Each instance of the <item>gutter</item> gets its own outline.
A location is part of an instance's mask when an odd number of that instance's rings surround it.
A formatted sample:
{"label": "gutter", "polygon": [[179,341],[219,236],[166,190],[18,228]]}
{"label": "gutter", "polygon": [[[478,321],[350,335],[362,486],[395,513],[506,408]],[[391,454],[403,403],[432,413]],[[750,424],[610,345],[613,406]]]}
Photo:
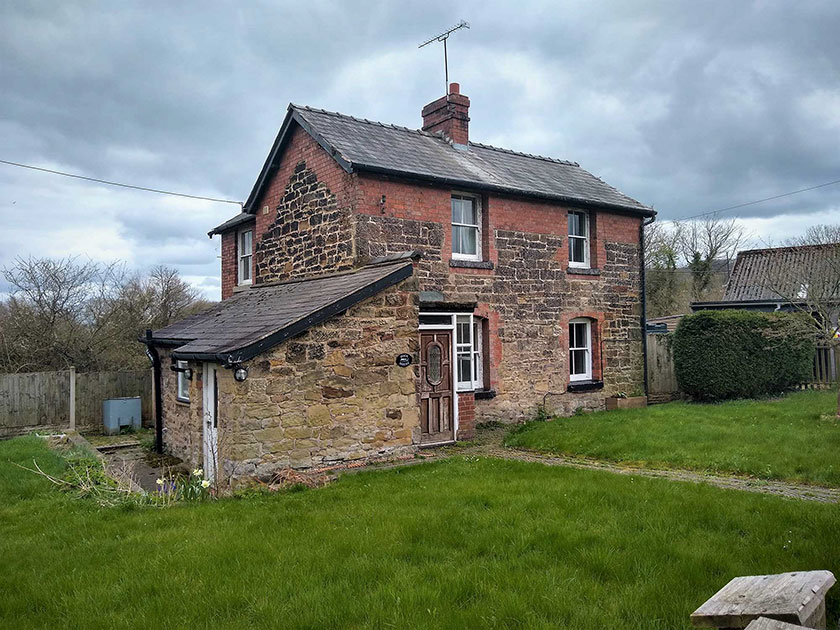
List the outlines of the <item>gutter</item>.
{"label": "gutter", "polygon": [[641,315],[640,319],[642,338],[643,360],[643,381],[645,396],[648,396],[649,384],[649,379],[647,363],[648,354],[647,337],[646,300],[646,278],[645,255],[644,256],[645,245],[644,228],[655,221],[655,215],[646,220],[641,222],[639,230],[640,236],[639,240],[640,248],[640,268],[641,290]]}
{"label": "gutter", "polygon": [[161,366],[160,357],[153,343],[151,329],[146,329],[145,338],[141,341],[146,345],[147,351],[147,355],[152,363],[153,373],[153,380],[155,419],[155,452],[162,455],[163,449],[162,397],[161,386]]}

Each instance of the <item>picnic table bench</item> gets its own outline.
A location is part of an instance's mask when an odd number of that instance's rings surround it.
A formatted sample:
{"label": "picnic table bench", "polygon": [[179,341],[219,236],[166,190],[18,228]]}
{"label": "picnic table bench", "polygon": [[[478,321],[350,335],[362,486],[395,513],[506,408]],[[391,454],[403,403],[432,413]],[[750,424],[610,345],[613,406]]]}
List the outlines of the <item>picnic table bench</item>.
{"label": "picnic table bench", "polygon": [[[744,629],[752,622],[762,617],[804,627],[825,630],[825,595],[835,582],[835,576],[828,570],[818,570],[754,576],[736,577],[691,614],[692,625],[699,627],[723,629]],[[763,626],[771,629],[775,626]]]}

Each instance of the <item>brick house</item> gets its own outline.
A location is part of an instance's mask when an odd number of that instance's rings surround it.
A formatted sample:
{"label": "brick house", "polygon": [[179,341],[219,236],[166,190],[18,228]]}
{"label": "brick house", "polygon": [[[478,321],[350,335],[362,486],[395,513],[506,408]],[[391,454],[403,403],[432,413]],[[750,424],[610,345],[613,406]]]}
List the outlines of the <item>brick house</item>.
{"label": "brick house", "polygon": [[282,467],[307,468],[411,453],[419,447],[471,438],[477,421],[521,421],[546,402],[557,413],[603,408],[606,395],[644,390],[641,235],[643,222],[656,214],[573,163],[496,148],[469,141],[469,101],[453,83],[449,94],[422,108],[423,130],[413,130],[292,104],[241,214],[210,231],[222,240],[222,301],[211,310],[150,334],[147,341],[160,365],[160,442],[166,450],[192,463],[220,461],[229,476],[261,475]]}

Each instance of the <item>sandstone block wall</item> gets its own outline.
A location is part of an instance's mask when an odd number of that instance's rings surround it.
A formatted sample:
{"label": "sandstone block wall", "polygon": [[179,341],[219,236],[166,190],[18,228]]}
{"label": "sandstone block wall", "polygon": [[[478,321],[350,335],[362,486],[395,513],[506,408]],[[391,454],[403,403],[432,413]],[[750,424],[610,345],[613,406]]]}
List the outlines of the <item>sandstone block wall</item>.
{"label": "sandstone block wall", "polygon": [[158,349],[161,362],[161,390],[162,400],[163,446],[165,452],[182,460],[192,467],[201,466],[202,459],[203,436],[202,431],[203,403],[202,364],[192,363],[187,364],[193,369],[193,376],[190,385],[190,402],[183,402],[177,399],[177,373],[171,370],[171,352],[165,349]]}
{"label": "sandstone block wall", "polygon": [[[640,218],[592,210],[592,269],[582,272],[568,267],[567,208],[557,204],[485,195],[481,197],[484,216],[483,259],[493,268],[466,268],[451,260],[450,190],[387,179],[364,177],[359,179],[362,196],[357,206],[356,245],[360,259],[416,248],[425,254],[416,271],[421,291],[440,291],[449,302],[478,302],[475,314],[489,319],[489,385],[498,394],[492,399],[475,400],[476,422],[497,419],[510,422],[531,415],[543,399],[556,411],[567,415],[578,409],[603,409],[604,397],[622,391],[628,393],[643,390],[639,246]],[[568,383],[568,321],[575,317],[590,317],[593,322],[593,376],[604,380],[604,390],[565,394]]]}
{"label": "sandstone block wall", "polygon": [[[227,370],[219,379],[220,407],[219,440],[225,474],[233,477],[262,476],[282,468],[303,469],[412,452],[420,442],[419,410],[416,391],[417,334],[418,318],[416,279],[409,279],[351,308],[344,314],[314,327],[247,363],[249,375],[246,381],[237,384]],[[415,363],[409,368],[397,367],[394,362],[399,353],[411,353]]]}

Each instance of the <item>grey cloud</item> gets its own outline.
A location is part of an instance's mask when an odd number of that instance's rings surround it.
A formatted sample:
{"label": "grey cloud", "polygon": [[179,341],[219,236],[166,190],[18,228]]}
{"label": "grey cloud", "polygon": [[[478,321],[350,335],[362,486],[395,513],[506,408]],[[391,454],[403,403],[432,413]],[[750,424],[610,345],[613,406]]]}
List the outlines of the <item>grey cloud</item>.
{"label": "grey cloud", "polygon": [[[743,2],[635,1],[411,3],[376,2],[246,3],[204,5],[145,2],[57,4],[46,1],[0,5],[0,59],[2,159],[52,164],[81,173],[156,187],[242,200],[246,197],[290,101],[410,126],[419,126],[419,109],[443,91],[440,45],[417,50],[417,43],[464,18],[473,26],[450,40],[450,75],[472,99],[471,134],[477,140],[575,160],[628,194],[657,207],[665,220],[839,178],[840,156],[836,149],[840,111],[840,4],[823,0],[794,4],[777,0]],[[32,252],[25,229],[15,227],[14,243],[0,235],[0,263],[17,254],[63,252],[61,222],[90,227],[97,237],[76,246],[108,251],[108,233],[126,244],[125,258],[140,266],[170,261],[210,291],[216,285],[218,243],[205,239],[206,230],[236,212],[236,207],[210,207],[198,213],[127,192],[102,193],[98,187],[70,186],[46,175],[21,179],[0,165],[0,212],[5,226],[21,215],[50,217],[33,240],[42,251]],[[840,186],[743,209],[741,216],[754,217],[836,208]]]}

